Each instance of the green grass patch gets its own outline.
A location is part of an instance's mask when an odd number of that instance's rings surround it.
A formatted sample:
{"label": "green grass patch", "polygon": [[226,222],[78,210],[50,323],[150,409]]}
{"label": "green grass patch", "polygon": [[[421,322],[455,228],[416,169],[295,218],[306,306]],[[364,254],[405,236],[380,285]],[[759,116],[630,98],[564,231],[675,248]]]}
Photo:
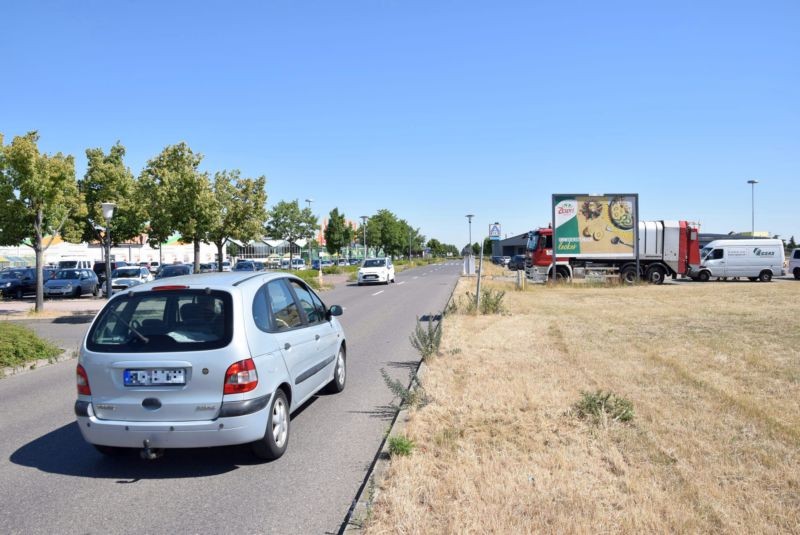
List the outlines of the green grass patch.
{"label": "green grass patch", "polygon": [[388,448],[390,456],[407,456],[411,454],[415,446],[414,442],[404,436],[394,436],[389,438],[388,444]]}
{"label": "green grass patch", "polygon": [[320,289],[319,272],[316,270],[293,270],[289,272],[308,283],[312,288],[319,290]]}
{"label": "green grass patch", "polygon": [[62,350],[48,342],[37,337],[34,332],[26,327],[3,321],[0,325],[0,367],[7,367],[20,366],[41,359],[52,359],[59,355]]}
{"label": "green grass patch", "polygon": [[575,404],[574,408],[579,418],[584,419],[590,419],[595,423],[607,423],[609,420],[614,421],[627,422],[633,419],[634,415],[634,410],[632,402],[622,397],[620,397],[610,392],[604,392],[600,389],[595,392],[582,392],[580,400]]}

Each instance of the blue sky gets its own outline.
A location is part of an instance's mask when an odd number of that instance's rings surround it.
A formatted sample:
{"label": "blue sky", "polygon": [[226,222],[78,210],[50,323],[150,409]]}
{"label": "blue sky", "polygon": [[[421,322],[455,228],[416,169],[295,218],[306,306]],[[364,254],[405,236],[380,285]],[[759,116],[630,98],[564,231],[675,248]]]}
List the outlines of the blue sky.
{"label": "blue sky", "polygon": [[75,154],[79,176],[84,175],[86,147],[109,147],[118,139],[128,148],[127,164],[136,173],[166,145],[184,141],[204,156],[204,171],[238,168],[248,176],[266,175],[269,206],[280,200],[314,198],[313,211],[323,216],[336,206],[352,219],[386,207],[431,237],[460,246],[467,242],[467,213],[474,213],[473,240],[496,220],[507,233],[520,233],[548,222],[552,192],[639,192],[642,218],[700,220],[704,231],[750,230],[751,189],[746,180],[756,178],[756,229],[800,239],[800,221],[795,208],[800,191],[800,2],[668,1],[519,1],[322,0],[245,2],[158,2],[154,1],[8,2],[2,9],[0,88],[0,130],[7,138],[39,129],[43,151]]}

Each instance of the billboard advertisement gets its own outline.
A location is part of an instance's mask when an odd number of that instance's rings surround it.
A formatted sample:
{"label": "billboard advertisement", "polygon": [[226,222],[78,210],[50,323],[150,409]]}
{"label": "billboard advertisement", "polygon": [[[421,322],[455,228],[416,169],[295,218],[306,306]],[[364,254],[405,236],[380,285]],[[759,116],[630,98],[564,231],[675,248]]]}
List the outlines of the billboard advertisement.
{"label": "billboard advertisement", "polygon": [[594,258],[634,258],[636,233],[638,198],[637,194],[604,194],[600,195],[578,194],[555,194],[553,198],[553,219],[555,254],[559,256]]}

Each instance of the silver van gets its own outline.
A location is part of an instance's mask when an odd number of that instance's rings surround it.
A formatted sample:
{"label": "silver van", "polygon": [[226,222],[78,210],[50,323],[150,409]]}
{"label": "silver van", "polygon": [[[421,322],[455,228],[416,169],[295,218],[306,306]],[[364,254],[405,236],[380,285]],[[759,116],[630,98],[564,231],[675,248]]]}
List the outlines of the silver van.
{"label": "silver van", "polygon": [[721,278],[746,277],[752,281],[768,282],[775,276],[781,276],[785,274],[784,263],[784,251],[783,242],[778,239],[749,239],[745,240],[716,240],[711,242],[701,250],[701,261],[700,266],[690,272],[690,277],[696,280],[707,281],[712,277]]}

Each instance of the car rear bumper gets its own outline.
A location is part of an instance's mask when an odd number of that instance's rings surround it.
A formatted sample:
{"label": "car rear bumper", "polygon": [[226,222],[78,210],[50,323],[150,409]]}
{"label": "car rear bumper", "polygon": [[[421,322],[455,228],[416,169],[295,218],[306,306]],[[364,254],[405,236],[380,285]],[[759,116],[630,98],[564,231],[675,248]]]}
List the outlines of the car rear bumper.
{"label": "car rear bumper", "polygon": [[75,409],[78,425],[85,440],[92,444],[120,447],[141,448],[145,440],[149,440],[150,448],[184,448],[225,446],[249,443],[262,438],[266,430],[267,412],[269,404],[269,395],[265,404],[260,410],[240,416],[222,417],[210,420],[167,422],[113,421],[96,418],[91,402],[81,401],[76,402]]}

